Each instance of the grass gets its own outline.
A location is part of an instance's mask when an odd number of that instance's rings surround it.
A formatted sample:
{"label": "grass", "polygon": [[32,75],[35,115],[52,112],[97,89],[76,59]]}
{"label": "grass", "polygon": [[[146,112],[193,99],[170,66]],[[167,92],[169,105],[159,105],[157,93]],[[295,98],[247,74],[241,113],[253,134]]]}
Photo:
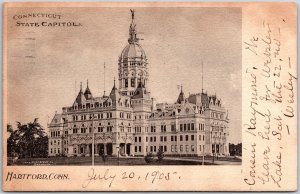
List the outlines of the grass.
{"label": "grass", "polygon": [[[124,166],[139,165],[202,165],[202,158],[196,157],[192,157],[188,158],[188,157],[181,158],[177,157],[173,159],[169,157],[164,159],[160,162],[156,160],[149,164],[146,163],[143,157],[127,158],[122,158],[112,157],[107,157],[107,160],[104,162],[101,157],[97,156],[99,157],[95,157],[95,165],[120,165]],[[62,165],[69,166],[67,165],[82,166],[88,166],[92,165],[92,157],[70,157],[72,158],[64,157],[50,157],[48,158],[25,158],[19,159],[15,162],[9,161],[7,165],[20,165],[27,166],[38,165],[42,166],[51,165]],[[213,165],[210,158],[205,158],[205,165]],[[184,159],[193,159],[189,161]],[[233,161],[239,163],[242,161]],[[234,160],[230,160],[231,162]],[[227,162],[223,160],[226,163]]]}

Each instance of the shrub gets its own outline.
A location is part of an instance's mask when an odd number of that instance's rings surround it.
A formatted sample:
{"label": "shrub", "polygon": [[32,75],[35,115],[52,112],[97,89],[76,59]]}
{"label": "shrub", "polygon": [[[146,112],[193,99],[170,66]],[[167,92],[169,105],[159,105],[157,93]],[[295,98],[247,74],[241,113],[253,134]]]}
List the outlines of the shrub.
{"label": "shrub", "polygon": [[164,152],[163,151],[159,149],[157,153],[157,155],[158,161],[162,161],[164,157]]}
{"label": "shrub", "polygon": [[147,164],[153,162],[154,161],[154,157],[151,151],[150,153],[146,153],[148,154],[144,157],[145,161]]}

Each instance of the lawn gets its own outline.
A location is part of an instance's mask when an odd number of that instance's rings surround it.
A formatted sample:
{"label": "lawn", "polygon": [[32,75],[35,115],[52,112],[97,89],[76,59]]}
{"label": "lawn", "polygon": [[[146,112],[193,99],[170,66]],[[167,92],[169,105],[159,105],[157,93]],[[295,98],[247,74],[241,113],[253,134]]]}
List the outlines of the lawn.
{"label": "lawn", "polygon": [[[95,158],[95,165],[120,165],[124,166],[129,165],[127,166],[136,165],[202,165],[202,158],[197,157],[191,158],[184,157],[183,159],[178,157],[174,158],[167,157],[160,161],[155,160],[151,163],[147,164],[143,157],[126,158],[108,157],[105,162],[99,156]],[[12,161],[8,161],[8,165],[23,165],[27,166],[34,165],[38,165],[42,166],[49,165],[64,165],[69,166],[67,165],[82,166],[88,166],[92,165],[92,158],[90,157],[50,157],[48,158],[27,158],[19,159],[13,163]],[[205,165],[213,165],[211,158],[205,158]],[[223,159],[223,163],[226,164],[226,160]],[[241,163],[241,161],[236,161],[237,163]],[[232,162],[233,160],[229,160]]]}

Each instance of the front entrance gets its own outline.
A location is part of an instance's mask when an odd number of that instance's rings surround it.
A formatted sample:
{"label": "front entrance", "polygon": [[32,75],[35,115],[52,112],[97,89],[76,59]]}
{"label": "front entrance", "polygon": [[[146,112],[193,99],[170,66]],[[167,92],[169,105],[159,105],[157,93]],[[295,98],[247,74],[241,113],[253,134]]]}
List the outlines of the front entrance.
{"label": "front entrance", "polygon": [[101,157],[104,153],[104,144],[99,144],[98,146],[99,150],[98,148],[99,154]]}
{"label": "front entrance", "polygon": [[131,144],[126,144],[126,153],[129,157],[131,153],[130,154],[130,150]]}

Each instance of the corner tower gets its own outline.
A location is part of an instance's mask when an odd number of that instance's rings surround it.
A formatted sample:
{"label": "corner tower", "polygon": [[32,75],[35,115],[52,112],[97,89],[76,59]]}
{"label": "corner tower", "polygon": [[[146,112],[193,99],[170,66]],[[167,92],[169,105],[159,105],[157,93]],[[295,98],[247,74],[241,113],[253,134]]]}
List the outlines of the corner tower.
{"label": "corner tower", "polygon": [[119,58],[118,64],[119,84],[119,89],[122,94],[125,95],[133,96],[136,89],[139,83],[143,83],[144,87],[147,88],[148,84],[148,64],[145,52],[139,43],[139,39],[137,36],[137,31],[134,17],[135,13],[134,10],[131,10],[131,14],[132,20],[129,29],[129,34],[128,43],[123,50]]}

